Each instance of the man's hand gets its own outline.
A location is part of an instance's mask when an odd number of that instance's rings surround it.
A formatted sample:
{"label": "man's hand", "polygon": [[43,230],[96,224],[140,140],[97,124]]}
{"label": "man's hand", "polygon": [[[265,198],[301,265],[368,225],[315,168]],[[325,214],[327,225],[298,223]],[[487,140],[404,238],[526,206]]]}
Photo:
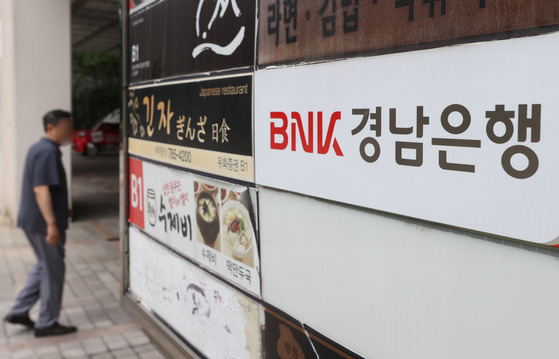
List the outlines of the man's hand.
{"label": "man's hand", "polygon": [[56,224],[52,224],[47,226],[47,232],[46,241],[53,246],[55,246],[59,243],[60,239],[60,232],[57,225]]}
{"label": "man's hand", "polygon": [[45,185],[41,186],[34,187],[35,196],[39,208],[47,225],[47,231],[46,242],[54,246],[58,244],[61,235],[59,230],[54,212],[52,203],[52,199],[49,187],[50,186]]}

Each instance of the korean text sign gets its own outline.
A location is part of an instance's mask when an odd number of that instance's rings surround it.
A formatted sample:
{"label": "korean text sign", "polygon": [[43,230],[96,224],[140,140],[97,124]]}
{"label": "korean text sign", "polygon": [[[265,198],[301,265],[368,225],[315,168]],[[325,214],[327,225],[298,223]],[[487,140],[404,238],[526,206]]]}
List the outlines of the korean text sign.
{"label": "korean text sign", "polygon": [[256,183],[264,185],[440,223],[538,243],[552,244],[559,235],[557,216],[559,157],[559,74],[556,60],[559,55],[559,33],[536,37],[467,45],[457,47],[291,68],[260,71],[256,73]]}
{"label": "korean text sign", "polygon": [[253,182],[252,106],[252,75],[197,81],[134,88],[129,91],[128,107],[129,119],[129,153],[190,169],[230,178]]}
{"label": "korean text sign", "polygon": [[168,247],[259,297],[260,295],[260,272],[257,207],[256,192],[251,188],[219,181],[143,161],[135,158],[129,158],[129,173],[129,204],[130,222]]}
{"label": "korean text sign", "polygon": [[439,44],[460,43],[465,38],[473,36],[495,34],[559,24],[559,2],[551,0],[533,0],[528,2],[521,0],[465,0],[461,1],[435,0],[416,1],[412,0],[375,0],[369,1],[347,0],[301,0],[295,1],[259,0],[259,8],[258,61],[260,66],[284,62],[317,60],[316,59],[373,50],[390,51],[400,50],[404,46],[423,44],[439,42]]}

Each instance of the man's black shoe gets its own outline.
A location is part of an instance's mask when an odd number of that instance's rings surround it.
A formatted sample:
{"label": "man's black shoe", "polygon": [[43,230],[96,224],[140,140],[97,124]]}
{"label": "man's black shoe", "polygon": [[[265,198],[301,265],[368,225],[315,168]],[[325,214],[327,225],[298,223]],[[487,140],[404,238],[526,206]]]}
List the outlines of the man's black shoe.
{"label": "man's black shoe", "polygon": [[36,328],[34,329],[34,333],[35,337],[41,337],[50,336],[63,335],[73,333],[77,331],[77,328],[72,326],[63,326],[59,324],[57,322],[52,325],[48,327],[44,328]]}
{"label": "man's black shoe", "polygon": [[34,322],[30,319],[28,315],[14,315],[8,314],[4,319],[4,321],[9,323],[16,324],[20,324],[25,326],[29,328],[33,328],[34,326]]}

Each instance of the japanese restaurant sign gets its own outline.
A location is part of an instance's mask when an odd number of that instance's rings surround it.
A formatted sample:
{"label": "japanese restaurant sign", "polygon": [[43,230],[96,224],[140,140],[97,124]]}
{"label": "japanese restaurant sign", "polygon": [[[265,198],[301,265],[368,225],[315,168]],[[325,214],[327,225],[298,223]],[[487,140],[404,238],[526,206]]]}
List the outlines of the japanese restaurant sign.
{"label": "japanese restaurant sign", "polygon": [[367,1],[349,0],[298,0],[293,1],[267,0],[259,0],[258,64],[265,65],[286,62],[310,60],[372,50],[401,51],[401,46],[439,42],[443,45],[459,42],[468,37],[529,29],[559,24],[559,2],[546,0],[466,0],[460,1],[438,0],[371,0]]}
{"label": "japanese restaurant sign", "polygon": [[559,33],[542,36],[375,57],[291,68],[265,70],[256,72],[256,180],[258,184],[487,233],[539,243],[550,243],[558,237],[557,220],[559,157],[559,72],[556,67],[559,56]]}
{"label": "japanese restaurant sign", "polygon": [[189,169],[234,179],[252,182],[254,178],[252,127],[252,75],[243,75],[231,77],[133,88],[129,92],[128,106],[129,120],[129,153],[136,155]]}
{"label": "japanese restaurant sign", "polygon": [[241,1],[229,0],[225,1],[183,0],[164,0],[130,16],[129,23],[129,82],[133,83],[170,77],[238,68],[252,68],[254,64],[255,34],[255,0],[245,0]]}
{"label": "japanese restaurant sign", "polygon": [[219,181],[139,160],[134,158],[129,158],[129,221],[169,248],[206,268],[256,296],[260,297],[260,271],[256,191],[252,188]]}

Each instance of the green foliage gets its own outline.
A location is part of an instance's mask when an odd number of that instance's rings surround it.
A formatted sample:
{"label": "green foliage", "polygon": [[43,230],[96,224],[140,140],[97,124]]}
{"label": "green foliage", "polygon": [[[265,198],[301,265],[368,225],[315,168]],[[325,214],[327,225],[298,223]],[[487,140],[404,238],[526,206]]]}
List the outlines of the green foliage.
{"label": "green foliage", "polygon": [[114,110],[120,107],[121,91],[120,60],[119,56],[114,55],[74,52],[72,56],[72,70],[73,74],[72,83],[72,101],[74,122],[77,129],[86,128],[90,128],[103,117]]}

